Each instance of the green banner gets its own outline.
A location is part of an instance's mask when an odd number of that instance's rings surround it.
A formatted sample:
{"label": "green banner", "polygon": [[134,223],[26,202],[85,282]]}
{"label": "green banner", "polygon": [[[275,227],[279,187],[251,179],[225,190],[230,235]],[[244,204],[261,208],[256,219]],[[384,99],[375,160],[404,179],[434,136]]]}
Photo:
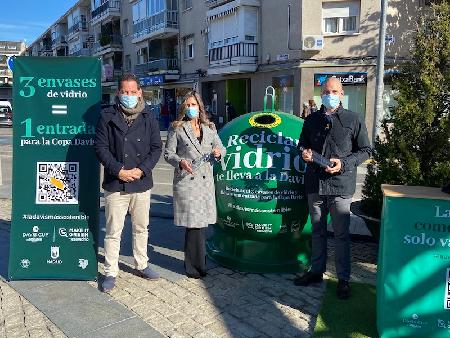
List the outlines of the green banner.
{"label": "green banner", "polygon": [[13,138],[13,200],[8,279],[57,279],[90,280],[97,278],[97,258],[99,183],[99,166],[93,149],[95,128],[100,109],[101,89],[100,73],[101,63],[98,58],[17,57],[14,62],[13,106],[14,115]]}
{"label": "green banner", "polygon": [[436,188],[384,186],[384,200],[382,216],[382,224],[378,264],[377,285],[377,324],[380,337],[450,337],[450,196],[443,193]]}

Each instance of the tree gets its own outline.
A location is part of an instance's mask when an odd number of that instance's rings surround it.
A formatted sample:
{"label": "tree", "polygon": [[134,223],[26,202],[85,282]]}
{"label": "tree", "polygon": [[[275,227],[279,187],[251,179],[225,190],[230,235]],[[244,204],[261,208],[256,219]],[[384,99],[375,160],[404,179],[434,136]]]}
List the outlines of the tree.
{"label": "tree", "polygon": [[450,178],[450,0],[434,1],[430,7],[421,14],[418,20],[411,55],[411,60],[401,65],[399,74],[395,77],[393,86],[398,92],[395,98],[398,104],[381,122],[381,132],[374,142],[373,162],[369,165],[363,189],[362,209],[365,213],[372,216],[379,217],[382,205],[381,183],[391,184],[442,187]]}

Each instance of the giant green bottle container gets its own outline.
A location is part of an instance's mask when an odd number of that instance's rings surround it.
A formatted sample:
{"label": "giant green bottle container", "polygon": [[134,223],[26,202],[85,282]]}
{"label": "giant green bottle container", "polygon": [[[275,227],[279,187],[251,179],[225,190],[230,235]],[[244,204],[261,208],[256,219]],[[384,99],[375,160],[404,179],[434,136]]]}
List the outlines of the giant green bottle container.
{"label": "giant green bottle container", "polygon": [[296,148],[298,140],[304,121],[290,114],[276,111],[262,111],[243,115],[233,120],[220,131],[219,135],[228,153],[214,168],[218,217],[212,237],[207,241],[207,252],[210,258],[222,265],[234,269],[251,272],[293,272],[305,270],[310,267],[311,239],[311,227],[308,218],[307,200],[304,191],[304,177],[306,166]]}

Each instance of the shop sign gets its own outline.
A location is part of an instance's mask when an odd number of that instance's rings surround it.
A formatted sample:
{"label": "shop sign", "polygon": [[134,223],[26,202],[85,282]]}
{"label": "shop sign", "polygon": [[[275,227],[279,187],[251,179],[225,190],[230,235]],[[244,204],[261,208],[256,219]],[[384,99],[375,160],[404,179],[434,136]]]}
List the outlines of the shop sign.
{"label": "shop sign", "polygon": [[140,78],[140,85],[142,86],[146,86],[159,85],[164,83],[164,76],[162,75],[152,75],[154,76],[149,76]]}
{"label": "shop sign", "polygon": [[365,85],[367,82],[367,73],[359,72],[353,72],[349,73],[330,73],[314,74],[314,87],[320,87],[324,83],[327,78],[334,77],[340,79],[342,85]]}

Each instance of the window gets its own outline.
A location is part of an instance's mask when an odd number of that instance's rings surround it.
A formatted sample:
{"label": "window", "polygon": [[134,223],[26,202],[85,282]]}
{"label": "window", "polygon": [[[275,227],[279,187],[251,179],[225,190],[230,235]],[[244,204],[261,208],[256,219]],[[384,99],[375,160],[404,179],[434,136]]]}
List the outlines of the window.
{"label": "window", "polygon": [[420,0],[419,5],[422,6],[431,6],[431,5],[433,2],[433,0]]}
{"label": "window", "polygon": [[146,8],[146,2],[145,0],[141,0],[139,1],[133,5],[133,22],[135,23],[139,22],[143,20],[147,17]]}
{"label": "window", "polygon": [[202,29],[203,43],[204,56],[208,56],[209,54],[209,36],[208,29],[204,29],[203,31]]}
{"label": "window", "polygon": [[183,0],[184,5],[183,9],[186,10],[192,8],[192,0]]}
{"label": "window", "polygon": [[129,55],[125,55],[125,59],[124,66],[126,72],[127,70],[127,72],[131,70],[131,56]]}
{"label": "window", "polygon": [[185,56],[184,54],[184,59],[193,59],[194,57],[194,37],[192,36],[188,37],[185,37],[184,40],[184,50]]}
{"label": "window", "polygon": [[129,32],[128,19],[124,19],[122,24],[123,30],[123,34],[124,36],[128,36],[129,34]]}
{"label": "window", "polygon": [[323,27],[323,33],[328,35],[337,34],[349,34],[358,32],[359,28],[360,5],[360,1],[347,1],[343,2],[324,2],[322,5]]}
{"label": "window", "polygon": [[148,2],[148,9],[147,16],[152,16],[161,12],[165,10],[165,0],[147,0]]}
{"label": "window", "polygon": [[137,53],[137,64],[143,64],[148,62],[148,52],[147,47],[146,47],[139,49]]}

